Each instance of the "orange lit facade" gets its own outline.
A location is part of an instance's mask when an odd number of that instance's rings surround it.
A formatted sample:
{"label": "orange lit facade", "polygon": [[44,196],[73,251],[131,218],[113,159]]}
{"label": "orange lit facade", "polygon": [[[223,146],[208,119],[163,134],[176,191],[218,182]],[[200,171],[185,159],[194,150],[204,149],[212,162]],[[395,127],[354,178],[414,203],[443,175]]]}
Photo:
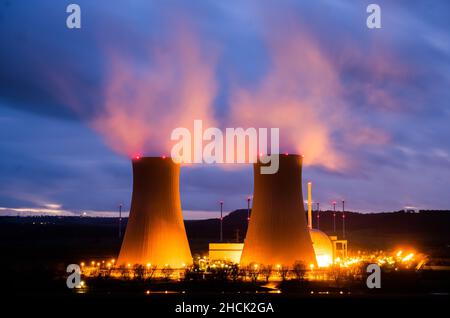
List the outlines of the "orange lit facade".
{"label": "orange lit facade", "polygon": [[240,263],[242,265],[247,265],[253,263],[271,265],[280,264],[284,266],[291,266],[296,262],[302,262],[308,266],[317,266],[312,241],[308,232],[302,194],[301,177],[302,157],[297,155],[279,155],[279,171],[274,174],[260,174],[261,163],[254,163],[254,197],[252,213]]}
{"label": "orange lit facade", "polygon": [[164,267],[179,268],[192,264],[192,258],[183,221],[179,189],[179,178],[180,166],[169,159],[158,157],[141,157],[133,159],[133,190],[130,214],[126,230],[117,262],[117,266],[124,265],[128,266],[138,264],[151,264],[160,268]]}

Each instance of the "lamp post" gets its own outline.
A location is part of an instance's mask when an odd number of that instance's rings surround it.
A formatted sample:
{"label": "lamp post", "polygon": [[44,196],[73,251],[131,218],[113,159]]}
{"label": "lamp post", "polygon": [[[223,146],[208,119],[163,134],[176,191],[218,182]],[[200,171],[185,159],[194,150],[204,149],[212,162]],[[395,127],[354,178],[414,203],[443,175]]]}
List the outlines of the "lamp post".
{"label": "lamp post", "polygon": [[336,233],[336,201],[333,201],[332,205],[333,203],[333,233]]}
{"label": "lamp post", "polygon": [[250,217],[250,204],[251,198],[249,195],[247,198],[247,223],[249,223]]}
{"label": "lamp post", "polygon": [[223,201],[220,201],[220,242],[223,242]]}
{"label": "lamp post", "polygon": [[120,204],[119,207],[119,219],[118,234],[119,240],[121,237],[121,232],[122,218],[121,214],[122,212],[122,204]]}
{"label": "lamp post", "polygon": [[320,204],[321,203],[317,202],[317,228],[319,231],[320,227]]}
{"label": "lamp post", "polygon": [[345,200],[342,200],[342,225],[343,235],[343,239],[345,239]]}

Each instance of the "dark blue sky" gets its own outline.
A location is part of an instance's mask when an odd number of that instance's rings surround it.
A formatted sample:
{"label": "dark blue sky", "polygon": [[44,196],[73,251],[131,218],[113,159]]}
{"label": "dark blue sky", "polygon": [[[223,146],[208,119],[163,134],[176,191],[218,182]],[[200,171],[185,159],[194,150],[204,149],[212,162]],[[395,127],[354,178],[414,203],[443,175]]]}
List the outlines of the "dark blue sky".
{"label": "dark blue sky", "polygon": [[[134,150],[151,156],[168,152],[163,141],[169,131],[198,117],[223,128],[241,126],[280,127],[282,150],[305,153],[304,181],[313,180],[314,198],[326,209],[333,200],[345,198],[351,210],[374,211],[397,210],[407,206],[429,209],[450,209],[450,3],[446,1],[376,1],[382,7],[382,30],[370,30],[365,26],[367,1],[71,1],[0,1],[0,213],[17,213],[23,209],[36,213],[47,212],[115,211],[119,203],[129,206],[132,176],[128,154]],[[227,210],[246,207],[245,199],[252,191],[252,172],[250,167],[227,170],[217,166],[197,166],[182,169],[182,202],[184,211],[215,211],[223,199]],[[65,8],[71,2],[78,3],[82,10],[82,29],[67,30]],[[186,212],[185,217],[205,216],[205,213]]]}

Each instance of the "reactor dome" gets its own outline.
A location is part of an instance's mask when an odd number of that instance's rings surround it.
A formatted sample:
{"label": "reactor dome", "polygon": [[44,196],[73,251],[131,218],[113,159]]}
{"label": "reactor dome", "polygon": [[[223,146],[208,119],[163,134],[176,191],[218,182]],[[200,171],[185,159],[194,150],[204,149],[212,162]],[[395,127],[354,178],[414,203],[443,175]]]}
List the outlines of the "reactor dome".
{"label": "reactor dome", "polygon": [[328,235],[321,231],[317,229],[309,229],[309,233],[312,241],[314,250],[316,257],[317,263],[319,267],[327,267],[333,263],[333,246],[332,242],[328,236]]}

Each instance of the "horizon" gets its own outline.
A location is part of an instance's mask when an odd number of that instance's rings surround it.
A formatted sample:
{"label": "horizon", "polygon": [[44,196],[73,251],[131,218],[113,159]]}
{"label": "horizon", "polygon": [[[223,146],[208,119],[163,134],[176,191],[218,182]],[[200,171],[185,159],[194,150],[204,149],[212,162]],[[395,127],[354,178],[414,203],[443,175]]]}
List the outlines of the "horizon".
{"label": "horizon", "polygon": [[[28,209],[14,209],[0,208],[0,211],[7,211],[3,214],[0,214],[0,217],[4,216],[7,217],[63,217],[86,218],[110,218],[119,219],[119,213],[114,211],[89,211],[85,212],[81,211],[64,211],[42,212],[46,210],[32,212],[26,211]],[[192,221],[205,220],[220,219],[220,211],[183,211],[183,221]],[[450,209],[446,210],[419,210],[413,211],[409,210],[407,211],[403,210],[381,211],[355,211],[346,209],[344,213],[363,214],[379,214],[402,213],[415,213],[438,212],[450,212]],[[247,208],[239,208],[231,211],[223,211],[223,217],[225,218],[236,212],[247,211]],[[122,211],[122,218],[126,220],[129,216],[129,211]],[[334,211],[328,209],[326,210],[320,210],[320,213],[330,213]],[[341,214],[343,210],[338,210],[335,212]],[[316,209],[311,213],[316,214]],[[216,213],[216,218],[212,215]]]}

